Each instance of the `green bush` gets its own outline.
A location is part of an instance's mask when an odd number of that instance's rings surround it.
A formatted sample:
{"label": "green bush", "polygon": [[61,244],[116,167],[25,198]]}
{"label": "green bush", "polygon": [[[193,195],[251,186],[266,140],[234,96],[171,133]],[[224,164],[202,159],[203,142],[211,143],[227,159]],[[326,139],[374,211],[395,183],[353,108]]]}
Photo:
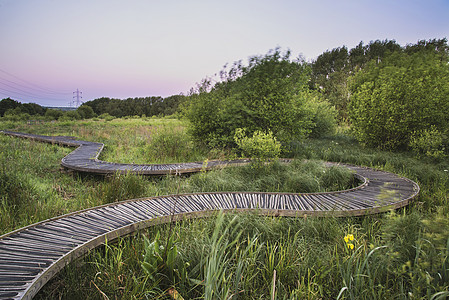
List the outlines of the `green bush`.
{"label": "green bush", "polygon": [[309,137],[317,138],[321,137],[335,133],[337,121],[337,112],[334,106],[333,106],[322,98],[319,93],[315,92],[304,93],[309,97],[307,97],[306,106],[308,111],[311,116],[312,125],[311,130]]}
{"label": "green bush", "polygon": [[64,112],[63,116],[60,117],[59,120],[64,121],[71,121],[78,120],[82,119],[81,115],[77,112],[79,111],[70,110],[72,111],[68,111]]}
{"label": "green bush", "polygon": [[421,131],[416,131],[411,135],[409,145],[412,150],[419,156],[424,155],[431,158],[440,159],[445,157],[444,149],[445,151],[444,143],[447,138],[433,125],[429,129],[425,129]]}
{"label": "green bush", "polygon": [[245,156],[261,162],[264,162],[270,159],[275,159],[279,157],[281,150],[281,145],[276,139],[271,131],[268,131],[268,133],[264,133],[260,131],[255,131],[252,137],[246,136],[244,129],[238,128],[235,133],[234,139],[238,147],[242,150],[242,154]]}
{"label": "green bush", "polygon": [[65,114],[60,110],[58,109],[47,109],[45,116],[47,120],[57,120]]}
{"label": "green bush", "polygon": [[25,121],[30,120],[31,117],[30,114],[22,112],[19,106],[14,109],[8,109],[4,114],[3,118],[4,120],[13,121]]}
{"label": "green bush", "polygon": [[312,94],[308,88],[308,83],[310,71],[308,64],[302,61],[291,61],[289,57],[290,53],[283,55],[277,50],[262,57],[254,57],[250,59],[248,66],[242,66],[239,62],[227,73],[223,71],[224,80],[210,87],[210,81],[206,80],[196,94],[191,95],[184,109],[184,113],[190,122],[192,135],[197,141],[202,142],[212,147],[221,146],[235,147],[234,135],[237,128],[246,128],[249,135],[257,131],[264,132],[271,131],[278,141],[285,143],[306,137],[312,133],[315,128],[317,135],[331,127],[332,116],[318,125],[323,115],[319,110],[326,107],[326,111],[332,111],[331,107],[318,100],[317,94]]}
{"label": "green bush", "polygon": [[83,106],[78,107],[76,111],[79,115],[80,115],[81,119],[90,119],[96,116],[95,112],[93,111],[92,107],[91,107],[87,105],[81,105]]}
{"label": "green bush", "polygon": [[441,133],[447,136],[449,128],[449,103],[448,99],[449,91],[449,67],[447,61],[443,56],[431,51],[421,51],[413,54],[401,53],[397,52],[387,57],[380,62],[372,61],[352,79],[351,88],[352,93],[349,113],[353,129],[357,139],[366,145],[386,149],[404,149],[412,142],[413,147],[417,147],[418,140],[412,141],[412,134],[422,132],[432,126]]}
{"label": "green bush", "polygon": [[115,117],[110,115],[109,113],[104,113],[99,116],[100,119],[104,119],[106,121],[113,121],[111,120],[115,119]]}

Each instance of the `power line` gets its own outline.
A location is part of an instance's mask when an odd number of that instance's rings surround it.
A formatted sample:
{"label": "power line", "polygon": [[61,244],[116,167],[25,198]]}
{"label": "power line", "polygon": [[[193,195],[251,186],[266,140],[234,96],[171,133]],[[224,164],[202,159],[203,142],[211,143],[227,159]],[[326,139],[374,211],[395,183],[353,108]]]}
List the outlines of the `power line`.
{"label": "power line", "polygon": [[4,70],[0,68],[0,72],[1,72],[20,81],[24,83],[40,90],[43,92],[49,93],[62,94],[69,94],[69,92],[65,92],[57,91],[44,87],[28,81],[19,77]]}
{"label": "power line", "polygon": [[1,77],[0,79],[0,89],[9,93],[9,95],[14,95],[16,94],[27,97],[36,98],[47,99],[52,100],[52,99],[56,100],[56,98],[60,99],[57,94],[53,95],[48,96],[44,94],[40,94],[33,91],[30,92],[26,90],[20,88],[14,87],[16,86],[1,81]]}
{"label": "power line", "polygon": [[67,101],[68,96],[71,92],[58,91],[44,87],[28,81],[6,71],[0,68],[0,95],[24,102],[30,102],[38,100],[54,101],[63,102]]}
{"label": "power line", "polygon": [[22,88],[25,89],[31,90],[38,93],[43,93],[51,95],[67,95],[71,93],[61,92],[45,92],[36,88],[30,87],[4,78],[0,77],[0,84],[5,85],[12,88],[16,89],[20,91],[23,91]]}
{"label": "power line", "polygon": [[30,95],[29,93],[25,92],[11,91],[11,90],[0,87],[0,91],[2,91],[4,92],[0,94],[6,95],[2,97],[17,98],[22,98],[24,97],[33,99],[46,100],[50,100],[63,101],[63,99],[61,98],[52,98],[34,95]]}

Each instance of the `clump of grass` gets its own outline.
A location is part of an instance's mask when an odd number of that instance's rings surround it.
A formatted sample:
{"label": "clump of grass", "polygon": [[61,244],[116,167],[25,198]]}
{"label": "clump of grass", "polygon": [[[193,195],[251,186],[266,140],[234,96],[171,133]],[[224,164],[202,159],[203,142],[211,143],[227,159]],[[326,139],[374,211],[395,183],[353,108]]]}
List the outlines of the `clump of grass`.
{"label": "clump of grass", "polygon": [[346,189],[354,186],[356,182],[351,171],[346,168],[333,166],[329,168],[325,166],[323,162],[317,161],[300,161],[296,160],[289,164],[274,162],[261,168],[254,168],[251,166],[231,167],[207,173],[192,175],[188,182],[192,191],[252,191],[281,192],[302,193],[328,191]]}
{"label": "clump of grass", "polygon": [[54,190],[54,176],[53,167],[59,169],[59,165],[54,163],[53,159],[62,155],[60,151],[55,151],[52,145],[30,142],[0,135],[0,232],[5,233],[19,227],[22,227],[41,220],[46,219],[64,212],[64,204]]}
{"label": "clump of grass", "polygon": [[102,199],[102,203],[104,204],[131,199],[138,198],[144,196],[147,190],[147,182],[145,178],[141,176],[129,173],[129,172],[123,174],[118,172],[112,176],[105,178],[107,179],[98,186],[100,187],[93,192],[97,195],[92,196]]}
{"label": "clump of grass", "polygon": [[6,169],[5,164],[1,170],[0,168],[0,219],[1,229],[0,233],[6,231],[6,232],[14,228],[20,224],[24,214],[26,215],[34,198],[36,201],[36,193],[30,185],[17,175]]}
{"label": "clump of grass", "polygon": [[186,132],[180,127],[176,128],[172,128],[160,127],[149,138],[149,142],[146,146],[146,153],[150,158],[151,161],[165,161],[168,159],[178,161],[181,159],[185,159],[185,156],[193,151],[194,147],[193,143],[190,139]]}

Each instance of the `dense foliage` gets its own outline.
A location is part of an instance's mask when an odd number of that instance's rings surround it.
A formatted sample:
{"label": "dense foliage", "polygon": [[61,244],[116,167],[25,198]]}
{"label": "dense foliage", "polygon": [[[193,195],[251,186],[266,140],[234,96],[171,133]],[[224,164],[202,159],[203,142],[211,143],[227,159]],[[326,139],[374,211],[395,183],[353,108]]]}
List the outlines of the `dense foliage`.
{"label": "dense foliage", "polygon": [[[449,80],[449,67],[448,62],[441,54],[428,50],[422,50],[414,53],[402,52],[396,52],[380,61],[372,61],[363,69],[354,76],[351,87],[352,97],[349,111],[353,130],[358,140],[367,145],[387,149],[397,149],[406,148],[413,140],[424,136],[428,136],[428,142],[438,136],[446,142],[449,131]],[[430,132],[434,136],[429,136]]]}
{"label": "dense foliage", "polygon": [[[290,53],[281,54],[278,49],[263,56],[250,57],[248,67],[236,62],[230,70],[221,72],[223,80],[210,87],[206,80],[196,93],[190,96],[185,112],[192,125],[191,132],[194,138],[211,146],[233,146],[236,129],[242,128],[250,135],[257,131],[267,133],[271,131],[278,140],[284,143],[309,136],[314,133],[318,134],[330,132],[335,124],[333,116],[335,111],[318,94],[309,90],[308,85],[310,69],[307,63],[299,60],[290,61]],[[323,110],[327,112],[326,118],[321,118]]]}
{"label": "dense foliage", "polygon": [[357,71],[364,68],[367,63],[372,60],[379,60],[386,56],[388,53],[400,50],[402,48],[394,41],[383,41],[377,40],[365,45],[361,42],[355,47],[349,50],[346,46],[336,48],[323,52],[312,64],[312,77],[311,84],[312,88],[319,90],[328,101],[337,108],[340,120],[345,120],[348,118],[347,111],[347,107],[349,103],[349,97],[348,78]]}
{"label": "dense foliage", "polygon": [[312,88],[318,90],[338,111],[339,120],[345,122],[348,118],[348,107],[350,100],[350,94],[349,83],[351,76],[363,69],[372,61],[380,62],[387,56],[396,52],[403,52],[411,54],[423,51],[432,51],[447,57],[448,53],[447,39],[434,39],[432,40],[421,40],[414,44],[409,44],[402,47],[393,40],[380,40],[372,41],[365,45],[361,41],[356,47],[349,49],[345,46],[332,49],[324,52],[320,55],[311,63],[312,71],[310,84]]}
{"label": "dense foliage", "polygon": [[38,115],[42,116],[46,113],[46,108],[34,103],[25,103],[23,104],[17,101],[10,98],[6,98],[0,101],[0,117],[2,117],[6,114],[17,114]]}
{"label": "dense foliage", "polygon": [[259,131],[255,131],[252,137],[248,137],[243,129],[237,128],[235,133],[234,140],[238,147],[241,149],[243,156],[251,158],[256,161],[263,163],[269,160],[278,158],[281,152],[281,145],[276,139],[271,131],[264,133]]}

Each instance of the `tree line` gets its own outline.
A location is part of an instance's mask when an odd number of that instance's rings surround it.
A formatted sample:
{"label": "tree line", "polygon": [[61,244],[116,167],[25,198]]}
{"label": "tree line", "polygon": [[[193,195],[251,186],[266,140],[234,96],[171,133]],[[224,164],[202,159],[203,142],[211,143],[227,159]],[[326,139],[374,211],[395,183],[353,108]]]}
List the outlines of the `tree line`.
{"label": "tree line", "polygon": [[320,55],[311,63],[312,71],[310,84],[311,88],[319,90],[329,102],[337,108],[339,120],[343,120],[348,119],[348,106],[350,99],[349,79],[357,72],[365,68],[369,62],[373,61],[379,63],[386,57],[394,53],[401,53],[405,55],[422,52],[432,52],[442,54],[447,60],[448,50],[447,39],[420,40],[415,44],[408,44],[403,47],[397,44],[395,40],[380,40],[372,41],[365,45],[361,41],[356,47],[349,49],[345,46],[335,48],[324,52]]}
{"label": "tree line", "polygon": [[10,98],[6,98],[0,101],[0,116],[3,117],[8,110],[11,113],[17,114],[21,114],[24,113],[30,115],[38,115],[42,116],[46,113],[46,108],[34,103],[25,103],[23,104],[17,101]]}
{"label": "tree line", "polygon": [[306,62],[302,59],[291,59],[289,51],[283,54],[277,49],[263,56],[251,57],[246,65],[239,61],[230,68],[221,70],[219,80],[205,79],[197,86],[183,106],[185,113],[191,124],[191,132],[194,138],[213,147],[217,145],[236,147],[234,135],[244,133],[255,138],[263,132],[286,145],[296,140],[330,133],[337,122],[349,125],[354,136],[364,145],[388,150],[412,150],[419,154],[436,158],[446,157],[449,147],[449,63],[449,47],[445,38],[419,41],[402,47],[393,40],[376,40],[365,45],[361,42],[351,50],[344,46],[325,51],[312,62]]}
{"label": "tree line", "polygon": [[64,111],[57,109],[46,108],[34,103],[22,103],[10,98],[6,98],[0,101],[0,117],[4,117],[13,120],[27,120],[33,118],[44,118],[50,120],[67,119],[71,120],[82,119],[87,119],[103,115],[108,115],[113,117],[140,116],[163,116],[172,115],[177,112],[180,104],[187,98],[182,95],[174,95],[166,98],[158,97],[128,98],[124,100],[107,98],[105,97],[85,102],[75,110]]}
{"label": "tree line", "polygon": [[134,98],[130,98],[123,100],[105,97],[86,102],[81,106],[88,106],[92,108],[94,113],[98,115],[104,114],[106,113],[114,117],[135,116],[164,116],[171,115],[177,112],[179,105],[184,101],[186,97],[182,95],[174,95],[164,98],[159,96]]}

